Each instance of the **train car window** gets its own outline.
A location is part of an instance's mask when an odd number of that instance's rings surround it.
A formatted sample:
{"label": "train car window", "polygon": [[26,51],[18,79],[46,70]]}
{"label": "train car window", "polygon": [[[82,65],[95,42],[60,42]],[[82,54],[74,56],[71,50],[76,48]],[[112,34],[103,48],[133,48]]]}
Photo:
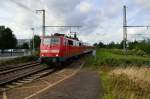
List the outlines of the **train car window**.
{"label": "train car window", "polygon": [[53,38],[44,38],[43,44],[44,43],[46,45],[50,45],[53,44],[51,45],[60,44],[60,38],[55,38],[57,37]]}
{"label": "train car window", "polygon": [[76,41],[73,41],[73,46],[76,46]]}
{"label": "train car window", "polygon": [[56,44],[60,44],[60,38],[53,37],[55,38],[51,38],[51,43],[49,44],[55,45]]}
{"label": "train car window", "polygon": [[81,42],[80,41],[79,46],[82,46]]}
{"label": "train car window", "polygon": [[75,46],[79,46],[79,42],[77,41],[75,41]]}
{"label": "train car window", "polygon": [[73,41],[69,40],[68,41],[68,45],[73,45]]}
{"label": "train car window", "polygon": [[49,45],[51,40],[50,38],[44,38],[43,42],[45,45]]}

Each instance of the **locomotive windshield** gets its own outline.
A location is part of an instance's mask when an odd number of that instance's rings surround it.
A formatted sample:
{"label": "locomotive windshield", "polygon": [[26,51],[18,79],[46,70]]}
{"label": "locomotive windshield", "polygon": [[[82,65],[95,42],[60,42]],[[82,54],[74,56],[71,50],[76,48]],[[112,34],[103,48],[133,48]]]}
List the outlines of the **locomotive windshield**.
{"label": "locomotive windshield", "polygon": [[46,45],[53,45],[60,44],[60,38],[54,37],[50,38],[44,38],[44,42],[42,42]]}

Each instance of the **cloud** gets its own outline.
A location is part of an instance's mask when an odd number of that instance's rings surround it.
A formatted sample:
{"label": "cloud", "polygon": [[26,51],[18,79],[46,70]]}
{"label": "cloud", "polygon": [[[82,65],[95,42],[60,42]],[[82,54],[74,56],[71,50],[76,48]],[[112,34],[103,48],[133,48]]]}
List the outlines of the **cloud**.
{"label": "cloud", "polygon": [[[16,34],[17,38],[31,38],[32,34],[31,27],[36,27],[35,30],[36,34],[40,34],[41,36],[42,15],[41,13],[36,14],[35,11],[37,9],[45,9],[46,11],[46,25],[78,25],[83,26],[79,29],[75,29],[77,28],[72,29],[72,31],[79,31],[79,37],[84,41],[86,41],[92,43],[100,41],[102,41],[106,43],[113,41],[118,42],[122,40],[122,8],[123,4],[121,0],[68,0],[18,0],[1,0],[0,3],[0,13],[4,13],[0,15],[0,21],[1,25],[5,25],[8,26],[13,29],[14,33]],[[57,32],[64,33],[68,32],[69,28],[46,28],[47,35],[49,35],[52,33]],[[132,21],[136,24],[138,22],[134,21],[137,20],[137,19],[133,17],[137,14],[137,11],[133,11],[128,10],[129,23],[132,23]],[[134,5],[142,6],[143,7],[148,8],[149,5],[148,0],[144,0],[142,3],[141,0],[134,0]],[[127,0],[128,1],[130,5],[132,1]],[[147,15],[146,18],[149,19],[149,15]],[[133,20],[130,21],[131,15]],[[140,31],[138,30],[139,31],[134,31],[136,32]],[[139,13],[139,8],[138,11]]]}
{"label": "cloud", "polygon": [[28,2],[29,2],[29,0],[25,1],[25,0],[24,1],[22,0],[18,1],[20,0],[11,0],[11,1],[20,7],[25,9],[27,10],[31,10],[27,5],[23,5]]}
{"label": "cloud", "polygon": [[[3,0],[4,4],[1,4],[4,6],[3,13],[7,12],[7,14],[3,16],[1,14],[0,17],[5,17],[10,16],[4,21],[3,19],[1,22],[6,25],[11,27],[18,38],[26,38],[31,37],[32,30],[31,32],[30,28],[33,27],[37,27],[41,26],[42,18],[40,14],[38,15],[35,14],[35,10],[38,9],[46,9],[46,24],[49,25],[79,25],[83,27],[79,29],[81,30],[73,29],[71,30],[74,31],[80,31],[80,36],[85,38],[83,40],[90,42],[94,42],[97,41],[103,37],[98,37],[97,39],[93,39],[98,36],[96,35],[99,34],[104,34],[98,32],[103,31],[107,28],[107,25],[105,26],[101,24],[107,24],[107,18],[110,18],[116,15],[119,7],[118,8],[118,3],[114,2],[114,0],[110,2],[107,0],[105,1],[105,5],[108,4],[111,8],[111,4],[112,2],[115,6],[110,9],[111,10],[104,8],[106,7],[101,8],[98,3],[100,3],[96,0],[92,0],[94,1],[88,0],[60,0],[62,1],[54,0],[38,0],[38,3],[37,0],[6,0],[4,3],[4,0]],[[58,29],[46,28],[47,32],[54,32],[55,30],[61,32],[60,30],[66,31],[68,29]],[[36,28],[36,32],[41,34],[41,28]],[[93,38],[89,38],[91,37],[89,36],[94,35]],[[111,35],[108,32],[107,35]],[[106,10],[106,12],[103,11]],[[51,33],[46,33],[49,34]]]}
{"label": "cloud", "polygon": [[134,0],[135,3],[141,7],[145,8],[146,9],[150,9],[150,5],[149,0]]}
{"label": "cloud", "polygon": [[91,8],[92,10],[92,5],[90,3],[83,1],[85,2],[81,2],[78,6],[78,7],[80,11],[81,12],[86,13],[90,12]]}

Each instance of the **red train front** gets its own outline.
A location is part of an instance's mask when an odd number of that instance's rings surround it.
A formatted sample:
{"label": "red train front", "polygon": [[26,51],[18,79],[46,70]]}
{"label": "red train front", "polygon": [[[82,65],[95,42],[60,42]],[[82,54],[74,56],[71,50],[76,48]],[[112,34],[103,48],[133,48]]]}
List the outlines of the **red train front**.
{"label": "red train front", "polygon": [[74,38],[66,37],[65,35],[61,34],[55,34],[51,36],[47,36],[43,37],[43,39],[41,43],[40,50],[40,56],[41,62],[45,62],[49,61],[54,62],[62,62],[67,60],[67,59],[75,57],[85,53],[87,53],[91,51],[91,47],[86,44],[85,44],[81,42],[76,38]]}

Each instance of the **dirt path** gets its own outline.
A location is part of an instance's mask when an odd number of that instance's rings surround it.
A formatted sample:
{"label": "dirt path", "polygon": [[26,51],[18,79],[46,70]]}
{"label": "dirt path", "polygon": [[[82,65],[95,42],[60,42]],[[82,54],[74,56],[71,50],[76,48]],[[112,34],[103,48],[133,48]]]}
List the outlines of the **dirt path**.
{"label": "dirt path", "polygon": [[100,82],[98,73],[95,72],[91,70],[85,69],[81,69],[76,75],[70,78],[55,86],[49,90],[44,91],[43,93],[39,94],[36,96],[32,97],[32,99],[101,99],[100,96],[102,96],[102,88]]}

